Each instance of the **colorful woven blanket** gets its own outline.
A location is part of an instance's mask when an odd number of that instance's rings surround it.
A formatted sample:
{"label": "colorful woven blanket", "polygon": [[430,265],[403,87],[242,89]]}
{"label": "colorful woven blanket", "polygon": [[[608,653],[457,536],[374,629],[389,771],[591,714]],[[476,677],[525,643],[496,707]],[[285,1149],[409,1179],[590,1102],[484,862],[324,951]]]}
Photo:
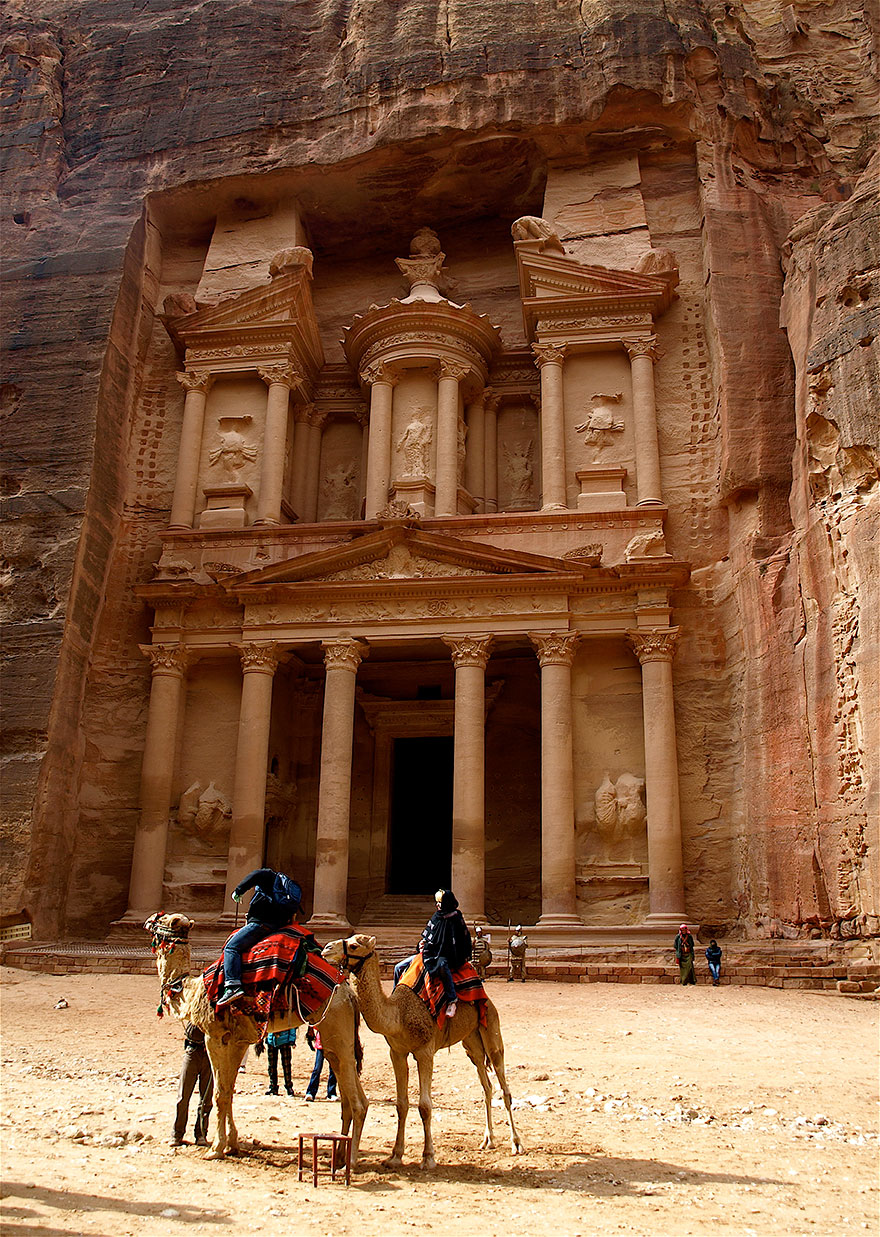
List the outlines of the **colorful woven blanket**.
{"label": "colorful woven blanket", "polygon": [[[430,976],[425,968],[422,956],[417,954],[398,982],[411,988],[425,1003],[441,1029],[446,1020],[446,999],[442,980]],[[486,1026],[486,1004],[488,996],[474,967],[466,962],[452,973],[458,1001],[476,1002],[480,1026]]]}
{"label": "colorful woven blanket", "polygon": [[[331,996],[336,986],[344,981],[340,971],[322,957],[313,936],[292,925],[272,933],[242,954],[242,981],[246,997],[231,1008],[252,1017],[260,1024],[266,1024],[271,1016],[286,1014],[291,1009],[308,1018],[320,1011]],[[222,956],[201,975],[213,1009],[223,986]]]}

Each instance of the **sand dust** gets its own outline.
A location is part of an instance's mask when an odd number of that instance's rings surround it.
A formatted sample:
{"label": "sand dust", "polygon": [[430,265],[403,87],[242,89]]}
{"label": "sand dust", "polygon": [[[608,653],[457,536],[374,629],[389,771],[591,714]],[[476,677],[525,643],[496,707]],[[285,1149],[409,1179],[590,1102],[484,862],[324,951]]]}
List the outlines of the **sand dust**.
{"label": "sand dust", "polygon": [[835,1235],[877,1233],[877,1005],[828,994],[737,988],[488,983],[501,1015],[508,1069],[525,1156],[511,1156],[503,1110],[497,1111],[498,1149],[481,1153],[482,1105],[476,1074],[460,1047],[437,1055],[434,1078],[436,1171],[420,1170],[421,1125],[416,1108],[410,1109],[406,1169],[384,1170],[395,1127],[393,1078],[384,1041],[365,1028],[365,1087],[371,1103],[362,1146],[362,1168],[351,1185],[297,1183],[294,1148],[298,1131],[338,1129],[338,1105],[324,1101],[306,1106],[301,1097],[312,1059],[304,1043],[294,1050],[295,1099],[267,1097],[264,1065],[250,1054],[235,1105],[243,1154],[222,1162],[205,1161],[201,1148],[168,1146],[182,1042],[179,1022],[155,1019],[157,982],[144,976],[49,976],[3,968],[3,1234],[95,1234],[102,1237],[233,1232],[372,1236],[422,1231],[472,1237],[617,1234]]}

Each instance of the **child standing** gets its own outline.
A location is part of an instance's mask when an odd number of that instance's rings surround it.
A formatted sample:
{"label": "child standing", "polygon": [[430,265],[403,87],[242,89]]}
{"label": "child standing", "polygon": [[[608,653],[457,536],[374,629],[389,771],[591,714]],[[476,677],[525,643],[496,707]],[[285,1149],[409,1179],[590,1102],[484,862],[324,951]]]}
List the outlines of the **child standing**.
{"label": "child standing", "polygon": [[279,1095],[278,1078],[278,1062],[280,1054],[286,1094],[292,1097],[294,1093],[292,1082],[292,1061],[291,1057],[292,1049],[296,1043],[296,1027],[282,1031],[269,1033],[266,1040],[268,1073],[270,1084],[266,1095]]}

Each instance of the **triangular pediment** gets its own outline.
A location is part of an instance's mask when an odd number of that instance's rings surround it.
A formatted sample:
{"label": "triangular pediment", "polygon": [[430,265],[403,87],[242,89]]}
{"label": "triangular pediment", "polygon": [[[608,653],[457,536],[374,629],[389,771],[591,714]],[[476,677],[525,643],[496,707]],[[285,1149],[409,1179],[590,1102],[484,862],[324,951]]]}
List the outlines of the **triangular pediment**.
{"label": "triangular pediment", "polygon": [[474,578],[478,577],[583,575],[583,567],[579,564],[539,555],[507,550],[416,529],[393,526],[354,539],[340,546],[300,556],[226,580],[226,587],[235,591],[290,584],[313,584],[360,583]]}

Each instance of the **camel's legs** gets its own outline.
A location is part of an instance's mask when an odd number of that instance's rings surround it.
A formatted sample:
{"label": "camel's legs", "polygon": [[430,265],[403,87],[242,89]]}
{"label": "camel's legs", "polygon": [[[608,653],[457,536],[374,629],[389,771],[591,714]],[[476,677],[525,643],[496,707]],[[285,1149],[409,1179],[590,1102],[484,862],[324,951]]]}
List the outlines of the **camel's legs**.
{"label": "camel's legs", "polygon": [[524,1148],[513,1119],[511,1094],[506,1079],[504,1068],[504,1049],[497,1012],[490,1007],[487,1013],[488,1027],[480,1027],[479,1032],[487,1055],[498,1080],[503,1096],[510,1128],[512,1154],[520,1154]]}
{"label": "camel's legs", "polygon": [[423,1169],[433,1169],[436,1165],[432,1134],[432,1097],[431,1092],[432,1086],[434,1055],[433,1045],[430,1049],[416,1055],[419,1079],[419,1110],[424,1128],[424,1147],[422,1165]]}
{"label": "camel's legs", "polygon": [[368,1104],[356,1067],[352,1053],[341,1055],[329,1045],[327,1030],[323,1029],[322,1034],[325,1054],[337,1079],[337,1084],[342,1100],[342,1133],[346,1135],[351,1127],[352,1139],[352,1167],[356,1164],[362,1130],[364,1125]]}
{"label": "camel's legs", "polygon": [[467,1054],[477,1070],[484,1093],[486,1116],[486,1128],[480,1150],[491,1149],[495,1147],[491,1104],[492,1098],[492,1086],[486,1065],[486,1054],[478,1028],[462,1041]]}
{"label": "camel's legs", "polygon": [[215,1138],[206,1158],[215,1159],[238,1150],[238,1132],[233,1119],[232,1102],[239,1069],[248,1046],[248,1042],[233,1040],[224,1045],[221,1036],[214,1037],[209,1031],[206,1035],[206,1045],[215,1081],[215,1091],[214,1096],[216,1117]]}
{"label": "camel's legs", "polygon": [[405,1127],[409,1104],[408,1093],[409,1068],[407,1054],[398,1052],[394,1048],[390,1048],[390,1055],[395,1075],[396,1089],[396,1106],[398,1119],[397,1134],[391,1155],[382,1165],[386,1167],[400,1167],[403,1162],[403,1155],[405,1135]]}

